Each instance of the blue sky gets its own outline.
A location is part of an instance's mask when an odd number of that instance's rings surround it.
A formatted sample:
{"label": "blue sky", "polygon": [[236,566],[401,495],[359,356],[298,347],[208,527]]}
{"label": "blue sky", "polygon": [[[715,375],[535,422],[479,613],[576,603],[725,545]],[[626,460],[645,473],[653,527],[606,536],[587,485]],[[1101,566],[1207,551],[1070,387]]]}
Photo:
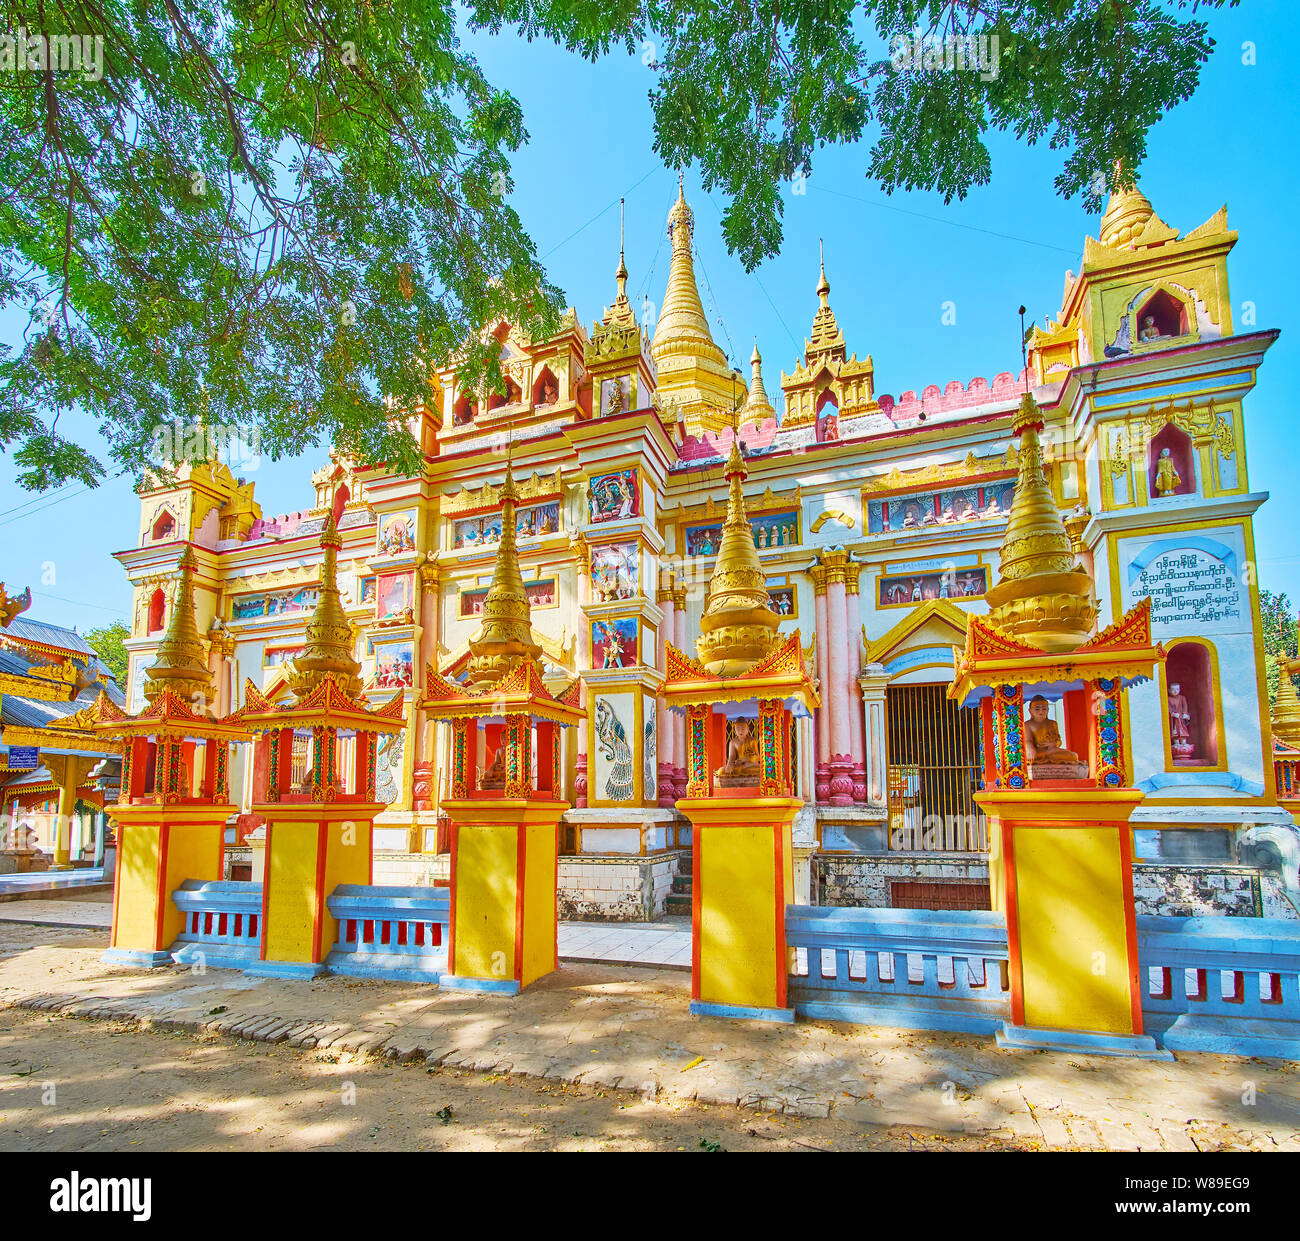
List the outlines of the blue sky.
{"label": "blue sky", "polygon": [[[818,239],[824,240],[832,303],[851,352],[873,355],[878,395],[1018,369],[1020,302],[1038,322],[1058,310],[1065,270],[1078,268],[1083,238],[1099,221],[1053,192],[1059,154],[994,136],[992,183],[949,207],[935,194],[884,194],[864,177],[869,145],[821,150],[802,196],[787,189],[783,252],[748,277],[721,243],[719,198],[705,196],[691,172],[685,184],[696,215],[697,275],[716,340],[746,372],[754,337],[759,340],[769,394],[801,351],[816,305]],[[1229,225],[1241,235],[1229,259],[1230,290],[1238,325],[1244,303],[1254,303],[1257,327],[1282,329],[1245,407],[1251,488],[1273,496],[1256,517],[1260,585],[1300,598],[1300,554],[1294,536],[1298,508],[1290,484],[1300,462],[1287,393],[1299,391],[1296,214],[1300,191],[1293,137],[1299,118],[1292,74],[1300,59],[1300,23],[1290,6],[1254,3],[1209,17],[1218,46],[1195,97],[1154,126],[1139,181],[1159,215],[1182,232],[1197,226],[1227,202]],[[589,326],[613,297],[618,243],[618,197],[626,195],[628,287],[639,310],[643,294],[660,301],[669,268],[664,226],[677,181],[651,151],[650,69],[620,53],[592,66],[549,45],[508,37],[473,44],[491,81],[513,91],[522,103],[532,142],[514,159],[514,202],[554,280]],[[17,490],[11,458],[0,455],[0,577],[11,591],[31,584],[35,598],[30,615],[86,629],[128,616],[127,580],[110,553],[135,543],[139,501],[122,481],[86,493],[78,484],[42,499]],[[302,458],[263,464],[249,476],[267,516],[311,505],[310,471],[328,455],[324,446]],[[17,342],[26,316],[0,313],[0,340]],[[955,324],[942,324],[943,303],[955,303]],[[1242,64],[1246,41],[1254,44],[1255,64]]]}

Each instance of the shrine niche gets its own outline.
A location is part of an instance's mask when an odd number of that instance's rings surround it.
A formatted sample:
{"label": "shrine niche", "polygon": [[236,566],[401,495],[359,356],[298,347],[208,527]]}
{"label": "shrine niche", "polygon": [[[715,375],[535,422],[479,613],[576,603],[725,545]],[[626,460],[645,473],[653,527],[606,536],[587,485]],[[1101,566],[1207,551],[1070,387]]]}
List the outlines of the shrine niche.
{"label": "shrine niche", "polygon": [[1134,313],[1135,341],[1140,345],[1187,335],[1194,330],[1194,322],[1188,305],[1176,298],[1167,289],[1157,289]]}
{"label": "shrine niche", "polygon": [[452,409],[453,419],[453,426],[464,426],[470,424],[477,417],[478,409],[477,404],[468,392],[462,392],[454,404]]}
{"label": "shrine niche", "polygon": [[1191,494],[1196,491],[1195,451],[1190,437],[1171,421],[1149,440],[1147,452],[1148,495],[1153,499],[1163,499],[1171,496]]}
{"label": "shrine niche", "polygon": [[160,587],[155,589],[150,598],[148,616],[147,633],[153,633],[163,629],[166,606],[166,597],[164,591]]}
{"label": "shrine niche", "polygon": [[543,407],[557,404],[559,397],[559,386],[555,375],[549,366],[543,366],[533,385],[532,392],[532,403],[534,407]]}
{"label": "shrine niche", "polygon": [[1221,766],[1222,713],[1217,690],[1217,661],[1214,648],[1208,643],[1194,639],[1186,639],[1169,644],[1163,673],[1166,749],[1166,761],[1170,768],[1217,768]]}
{"label": "shrine niche", "polygon": [[164,509],[158,516],[151,529],[151,540],[157,542],[171,539],[176,536],[177,523],[172,513],[168,510]]}
{"label": "shrine niche", "polygon": [[631,406],[631,377],[626,375],[602,380],[600,387],[600,404],[599,413],[604,414],[615,414],[627,411]]}

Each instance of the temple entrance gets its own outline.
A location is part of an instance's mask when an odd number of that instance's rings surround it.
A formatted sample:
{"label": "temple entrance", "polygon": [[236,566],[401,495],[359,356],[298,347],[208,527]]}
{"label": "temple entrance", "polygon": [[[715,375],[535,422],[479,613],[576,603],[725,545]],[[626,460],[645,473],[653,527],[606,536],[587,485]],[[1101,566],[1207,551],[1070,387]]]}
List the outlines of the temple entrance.
{"label": "temple entrance", "polygon": [[961,709],[946,697],[946,684],[925,684],[887,687],[889,843],[890,851],[923,852],[987,852],[987,823],[974,798],[980,774],[979,712]]}

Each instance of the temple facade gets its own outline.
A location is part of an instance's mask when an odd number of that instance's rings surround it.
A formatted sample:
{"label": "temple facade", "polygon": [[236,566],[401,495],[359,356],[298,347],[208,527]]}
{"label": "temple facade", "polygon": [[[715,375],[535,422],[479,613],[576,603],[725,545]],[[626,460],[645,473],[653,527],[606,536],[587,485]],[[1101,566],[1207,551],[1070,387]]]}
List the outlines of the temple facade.
{"label": "temple facade", "polygon": [[[430,671],[465,682],[502,540],[503,485],[510,464],[517,557],[548,689],[582,679],[585,722],[564,732],[559,878],[562,917],[647,918],[671,908],[691,880],[678,870],[692,830],[674,806],[686,794],[684,721],[664,708],[665,644],[692,651],[722,543],[734,441],[744,450],[743,496],[771,606],[784,636],[799,631],[804,665],[821,705],[793,724],[792,767],[801,809],[793,829],[795,887],[802,902],[941,908],[988,907],[987,824],[974,798],[982,766],[978,721],[946,696],[970,616],[996,612],[1003,631],[1045,620],[989,593],[1019,557],[1042,552],[1007,528],[1021,462],[1012,423],[1027,391],[1041,409],[1044,494],[1062,516],[1070,547],[1055,554],[1063,584],[1086,572],[1095,589],[1082,615],[1050,617],[1062,629],[1109,626],[1150,596],[1152,639],[1168,653],[1157,675],[1126,695],[1123,765],[1145,798],[1132,817],[1140,911],[1298,916],[1258,839],[1296,831],[1277,794],[1251,522],[1267,495],[1249,489],[1243,405],[1276,331],[1236,332],[1228,293],[1226,209],[1184,235],[1163,222],[1138,189],[1116,193],[1064,286],[1060,314],[1030,334],[1025,370],[885,395],[875,392],[873,358],[850,353],[824,264],[809,300],[811,327],[803,353],[780,372],[781,410],[769,395],[757,343],[747,376],[729,367],[708,326],[693,271],[693,215],[681,191],[667,218],[673,260],[654,333],[630,305],[620,252],[613,304],[588,329],[571,309],[553,339],[532,341],[507,322],[485,328],[499,343],[505,392],[466,389],[445,369],[410,425],[425,455],[422,473],[407,477],[334,457],[314,475],[311,507],[274,518],[263,515],[252,486],[218,463],[184,467],[176,480],[143,491],[138,545],[117,554],[134,587],[129,709],[140,710],[143,675],[168,624],[182,545],[193,549],[195,605],[222,714],[241,705],[248,680],[272,704],[290,695],[286,662],[300,652],[321,579],[320,533],[336,514],[338,582],[365,693],[375,704],[403,691],[408,725],[379,746],[374,882],[431,883],[448,876],[440,802],[451,796],[449,739],[418,708]],[[256,845],[267,764],[255,742],[233,760],[229,861],[239,867],[246,836]]]}

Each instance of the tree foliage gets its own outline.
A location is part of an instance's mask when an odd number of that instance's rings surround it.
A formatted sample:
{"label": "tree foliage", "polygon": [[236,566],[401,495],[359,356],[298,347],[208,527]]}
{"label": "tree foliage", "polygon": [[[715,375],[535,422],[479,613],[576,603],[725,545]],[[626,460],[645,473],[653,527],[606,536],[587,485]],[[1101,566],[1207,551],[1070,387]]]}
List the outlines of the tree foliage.
{"label": "tree foliage", "polygon": [[[414,470],[419,453],[402,414],[429,397],[429,368],[458,356],[465,384],[504,390],[488,328],[505,319],[536,335],[555,330],[560,300],[510,204],[510,154],[528,139],[519,102],[487,79],[457,29],[552,40],[584,57],[637,54],[654,68],[655,151],[672,168],[698,161],[706,187],[723,191],[725,241],[750,269],[780,249],[783,190],[793,177],[810,175],[818,146],[872,138],[867,173],[886,190],[934,188],[951,201],[990,179],[989,129],[1064,151],[1058,191],[1083,194],[1089,206],[1142,161],[1148,126],[1193,91],[1213,42],[1187,4],[1145,0],[501,0],[342,3],[330,0],[6,0],[8,30],[103,37],[103,77],[35,68],[0,73],[0,304],[27,308],[32,322],[15,348],[0,346],[0,446],[13,452],[22,486],[39,489],[77,478],[94,486],[107,464],[58,430],[60,413],[83,408],[102,428],[109,463],[140,477],[164,424],[248,430],[274,458],[326,441],[361,460]],[[897,38],[915,34],[997,40],[997,72],[898,71],[888,58]]]}
{"label": "tree foliage", "polygon": [[86,641],[109,670],[120,687],[124,689],[128,672],[129,656],[124,644],[130,633],[128,626],[122,621],[116,621],[105,627],[88,630],[84,636]]}
{"label": "tree foliage", "polygon": [[1276,660],[1280,658],[1293,659],[1298,655],[1297,636],[1297,622],[1293,608],[1285,592],[1277,593],[1261,589],[1259,594],[1269,702],[1270,710],[1276,699],[1279,671]]}

